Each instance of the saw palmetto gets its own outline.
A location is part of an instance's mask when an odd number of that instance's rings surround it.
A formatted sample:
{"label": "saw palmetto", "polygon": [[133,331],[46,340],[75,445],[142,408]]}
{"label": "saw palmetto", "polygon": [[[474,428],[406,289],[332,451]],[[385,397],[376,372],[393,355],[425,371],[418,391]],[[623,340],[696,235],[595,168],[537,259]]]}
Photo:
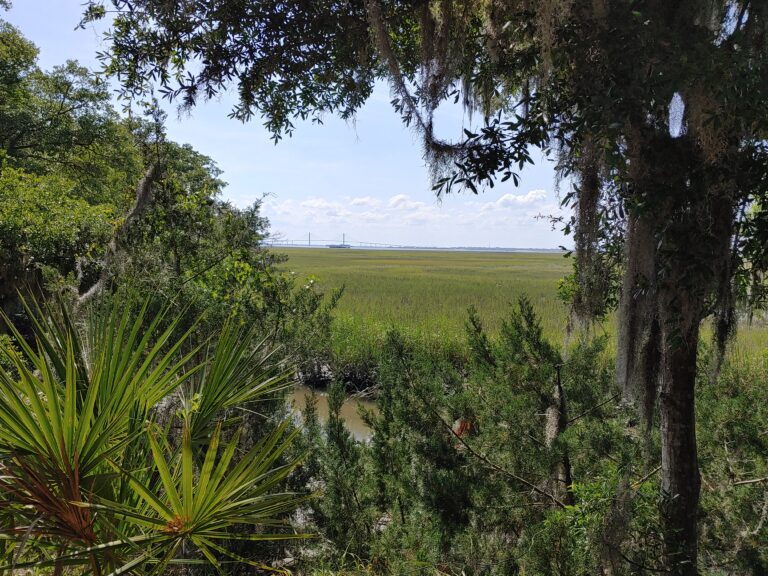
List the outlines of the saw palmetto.
{"label": "saw palmetto", "polygon": [[[266,341],[251,332],[226,327],[208,344],[194,342],[192,329],[177,337],[178,324],[164,313],[148,318],[148,306],[115,308],[82,330],[63,312],[28,306],[35,329],[35,343],[28,343],[7,319],[21,352],[5,351],[13,372],[0,368],[0,507],[4,507],[0,533],[10,549],[8,564],[0,568],[51,567],[60,574],[67,565],[92,574],[159,573],[168,562],[208,562],[220,569],[221,559],[247,561],[228,549],[227,541],[297,537],[279,521],[302,498],[282,491],[281,485],[296,463],[285,456],[294,434],[285,421],[243,453],[239,433],[226,421],[227,410],[279,387],[287,378]],[[165,416],[162,424],[155,422],[158,406],[175,403],[183,407]],[[191,390],[198,401],[193,405],[186,401]]]}

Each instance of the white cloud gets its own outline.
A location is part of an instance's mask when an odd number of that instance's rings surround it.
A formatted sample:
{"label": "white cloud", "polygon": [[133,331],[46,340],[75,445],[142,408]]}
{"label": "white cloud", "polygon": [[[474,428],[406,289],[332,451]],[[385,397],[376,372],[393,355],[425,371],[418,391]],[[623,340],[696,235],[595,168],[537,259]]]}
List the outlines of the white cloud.
{"label": "white cloud", "polygon": [[400,194],[393,196],[389,199],[388,206],[391,208],[396,208],[408,202],[409,198],[406,194]]}
{"label": "white cloud", "polygon": [[329,201],[325,199],[321,198],[312,198],[301,202],[300,206],[303,208],[312,209],[319,209],[317,210],[325,209],[332,206],[337,206],[338,203]]}
{"label": "white cloud", "polygon": [[381,205],[381,201],[377,199],[370,196],[365,196],[363,197],[356,197],[351,199],[349,203],[352,206],[359,206],[376,207]]}
{"label": "white cloud", "polygon": [[377,211],[366,211],[359,214],[359,219],[364,222],[369,223],[382,222],[388,220],[388,216],[385,212]]}
{"label": "white cloud", "polygon": [[517,209],[541,204],[547,197],[546,191],[540,190],[532,190],[525,194],[514,194],[508,193],[503,195],[495,201],[489,202],[473,202],[472,205],[479,207],[480,211],[486,213]]}
{"label": "white cloud", "polygon": [[540,190],[532,190],[524,195],[505,194],[495,202],[497,205],[505,207],[528,205],[545,200],[547,195],[545,190],[538,189]]}
{"label": "white cloud", "polygon": [[317,196],[299,200],[270,197],[264,202],[264,214],[271,220],[273,230],[280,231],[284,238],[303,238],[310,230],[313,238],[331,240],[345,232],[347,240],[354,241],[434,245],[441,238],[457,238],[453,244],[472,245],[472,238],[478,238],[477,244],[484,245],[486,237],[502,237],[517,238],[522,230],[549,228],[549,223],[535,217],[539,215],[560,215],[560,208],[544,190],[536,189],[523,194],[506,193],[497,198],[467,197],[455,196],[438,203],[421,201],[401,193],[383,199],[368,195],[336,199]]}

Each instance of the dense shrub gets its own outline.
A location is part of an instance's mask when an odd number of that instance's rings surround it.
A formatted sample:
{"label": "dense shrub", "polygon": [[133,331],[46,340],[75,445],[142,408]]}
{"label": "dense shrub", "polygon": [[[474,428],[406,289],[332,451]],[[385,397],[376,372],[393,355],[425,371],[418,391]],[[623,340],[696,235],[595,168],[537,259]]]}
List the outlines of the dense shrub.
{"label": "dense shrub", "polygon": [[[525,575],[642,574],[659,572],[663,545],[660,510],[658,433],[647,437],[622,403],[613,381],[612,361],[604,337],[578,339],[565,348],[545,339],[530,305],[524,298],[509,311],[499,338],[488,336],[472,310],[467,323],[468,358],[462,363],[446,354],[434,354],[392,330],[381,348],[376,375],[377,409],[365,415],[372,431],[368,442],[356,443],[339,422],[340,383],[331,386],[329,423],[309,425],[314,466],[308,475],[320,494],[313,520],[325,543],[301,563],[301,571],[338,570],[340,574],[408,574]],[[761,359],[727,361],[715,383],[708,377],[711,358],[704,350],[698,409],[703,487],[701,514],[702,573],[709,574],[760,574],[766,571],[765,543],[768,503],[765,497],[768,449],[765,377],[768,367]],[[566,425],[553,439],[547,429],[547,413],[558,376],[565,395]],[[566,455],[571,485],[559,486],[556,477]]]}

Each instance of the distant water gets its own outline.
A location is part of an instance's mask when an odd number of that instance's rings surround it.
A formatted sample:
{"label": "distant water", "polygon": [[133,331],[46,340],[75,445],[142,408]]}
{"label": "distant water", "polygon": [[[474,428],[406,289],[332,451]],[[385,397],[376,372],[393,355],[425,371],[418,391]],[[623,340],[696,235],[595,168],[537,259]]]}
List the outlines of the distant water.
{"label": "distant water", "polygon": [[[371,435],[371,430],[360,417],[359,410],[360,406],[370,409],[377,410],[374,402],[349,396],[342,405],[340,414],[344,421],[347,428],[356,439],[362,441],[368,439]],[[311,395],[312,390],[305,386],[297,385],[289,397],[289,403],[299,416],[306,405],[306,398]],[[317,414],[321,423],[326,423],[329,412],[327,393],[315,391],[317,402]]]}
{"label": "distant water", "polygon": [[[387,251],[408,251],[451,252],[479,252],[510,253],[543,253],[566,254],[562,249],[532,248],[483,247],[434,247],[400,246],[363,246],[350,246],[343,249],[346,250]],[[270,248],[295,248],[324,249],[336,251],[340,249],[324,244],[312,244],[314,245],[300,244],[273,243],[265,245]]]}

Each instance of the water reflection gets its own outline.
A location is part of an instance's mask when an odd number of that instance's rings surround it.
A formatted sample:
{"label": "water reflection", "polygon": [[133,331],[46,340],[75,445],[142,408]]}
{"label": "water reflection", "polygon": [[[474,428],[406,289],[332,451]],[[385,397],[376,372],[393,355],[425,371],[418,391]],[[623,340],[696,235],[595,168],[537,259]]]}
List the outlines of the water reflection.
{"label": "water reflection", "polygon": [[[374,402],[356,397],[348,397],[342,405],[340,414],[344,421],[347,428],[357,440],[367,440],[371,435],[371,431],[359,415],[358,407],[362,405],[368,409],[376,409]],[[305,386],[297,385],[289,397],[289,401],[296,412],[301,413],[306,405],[306,398],[311,395],[312,390]],[[315,391],[317,399],[317,412],[319,420],[323,423],[327,421],[329,411],[327,393]]]}

